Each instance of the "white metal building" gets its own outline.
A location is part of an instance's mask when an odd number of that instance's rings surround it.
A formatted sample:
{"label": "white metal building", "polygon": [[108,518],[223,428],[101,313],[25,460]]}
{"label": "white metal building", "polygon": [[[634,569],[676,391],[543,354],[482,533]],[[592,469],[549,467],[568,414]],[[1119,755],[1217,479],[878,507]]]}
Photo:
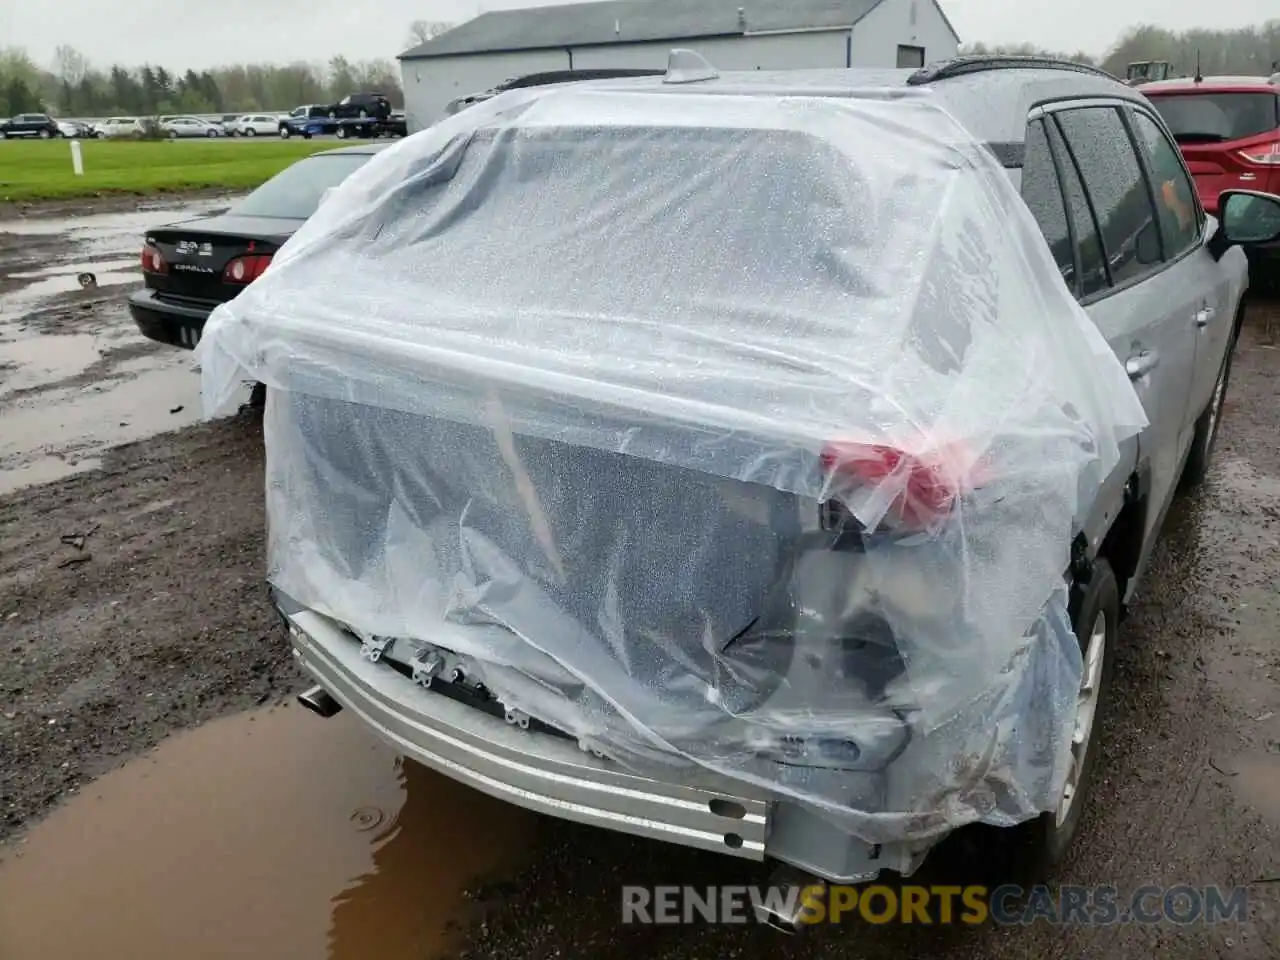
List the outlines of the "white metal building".
{"label": "white metal building", "polygon": [[695,49],[720,70],[789,69],[850,66],[909,67],[955,56],[960,40],[936,0],[608,0],[597,2],[488,12],[400,55],[407,112],[411,129],[420,129],[442,118],[447,105],[456,98],[480,92],[506,80],[536,72],[571,69],[626,68],[663,69],[673,45]]}

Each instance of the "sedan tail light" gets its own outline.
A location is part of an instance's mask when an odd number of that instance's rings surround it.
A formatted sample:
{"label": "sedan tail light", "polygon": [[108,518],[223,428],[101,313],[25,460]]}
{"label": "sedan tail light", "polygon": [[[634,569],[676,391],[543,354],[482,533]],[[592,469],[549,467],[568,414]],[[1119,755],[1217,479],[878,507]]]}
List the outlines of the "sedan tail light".
{"label": "sedan tail light", "polygon": [[824,471],[835,483],[837,491],[843,482],[873,488],[896,476],[902,488],[889,507],[883,523],[894,530],[914,532],[936,530],[950,515],[958,498],[982,481],[984,471],[962,447],[953,444],[915,453],[880,444],[845,441],[827,443],[820,454]]}
{"label": "sedan tail light", "polygon": [[223,272],[223,282],[246,285],[251,283],[264,273],[273,258],[269,255],[249,255],[236,258],[229,262]]}
{"label": "sedan tail light", "polygon": [[1246,150],[1240,151],[1240,156],[1251,163],[1270,166],[1280,166],[1280,140],[1272,143],[1257,145]]}
{"label": "sedan tail light", "polygon": [[169,266],[157,248],[148,245],[143,248],[141,256],[141,265],[143,273],[161,275],[169,273]]}

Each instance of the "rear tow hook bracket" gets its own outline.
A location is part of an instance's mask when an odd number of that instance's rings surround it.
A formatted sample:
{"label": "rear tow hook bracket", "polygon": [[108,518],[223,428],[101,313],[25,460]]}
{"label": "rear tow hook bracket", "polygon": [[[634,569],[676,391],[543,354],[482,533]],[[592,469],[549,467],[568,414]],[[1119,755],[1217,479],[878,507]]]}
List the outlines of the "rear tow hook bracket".
{"label": "rear tow hook bracket", "polygon": [[363,640],[360,652],[362,657],[372,663],[378,663],[393,643],[393,638],[371,637]]}
{"label": "rear tow hook bracket", "polygon": [[412,667],[411,679],[416,684],[426,689],[430,688],[434,680],[443,670],[444,664],[443,658],[433,650],[425,649],[419,651],[411,661]]}
{"label": "rear tow hook bracket", "polygon": [[530,723],[530,719],[529,715],[518,709],[506,706],[504,718],[507,724],[519,727],[521,729],[528,730]]}

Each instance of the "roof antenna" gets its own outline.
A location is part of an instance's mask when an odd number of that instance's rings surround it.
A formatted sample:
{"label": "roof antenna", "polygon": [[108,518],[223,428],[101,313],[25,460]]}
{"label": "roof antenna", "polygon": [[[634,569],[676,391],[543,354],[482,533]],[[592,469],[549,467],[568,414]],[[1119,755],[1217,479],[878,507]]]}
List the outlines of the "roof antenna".
{"label": "roof antenna", "polygon": [[720,76],[713,65],[700,54],[692,50],[680,48],[675,48],[669,53],[668,66],[663,82],[667,84],[684,84],[716,79]]}
{"label": "roof antenna", "polygon": [[1199,48],[1197,48],[1196,55],[1196,67],[1194,79],[1194,83],[1199,84],[1203,82],[1203,77],[1201,67],[1201,57]]}

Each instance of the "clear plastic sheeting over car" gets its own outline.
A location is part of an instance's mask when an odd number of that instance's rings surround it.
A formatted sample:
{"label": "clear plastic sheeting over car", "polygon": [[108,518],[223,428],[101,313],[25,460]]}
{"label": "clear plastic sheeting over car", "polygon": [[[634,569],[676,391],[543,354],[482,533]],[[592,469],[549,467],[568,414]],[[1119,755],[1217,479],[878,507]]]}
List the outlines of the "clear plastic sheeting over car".
{"label": "clear plastic sheeting over car", "polygon": [[998,162],[927,94],[777,97],[664,91],[658,84],[516,91],[476,106],[380,154],[333,194],[248,290],[213,313],[200,348],[207,412],[221,411],[243,378],[265,382],[270,578],[281,590],[419,669],[437,654],[476,679],[513,715],[566,732],[586,748],[653,776],[695,781],[706,770],[765,788],[872,842],[931,837],[974,819],[1005,825],[1057,806],[1082,668],[1064,583],[1077,510],[1118,460],[1118,445],[1146,423],[1122,366],[1066,289],[1031,216]]}

